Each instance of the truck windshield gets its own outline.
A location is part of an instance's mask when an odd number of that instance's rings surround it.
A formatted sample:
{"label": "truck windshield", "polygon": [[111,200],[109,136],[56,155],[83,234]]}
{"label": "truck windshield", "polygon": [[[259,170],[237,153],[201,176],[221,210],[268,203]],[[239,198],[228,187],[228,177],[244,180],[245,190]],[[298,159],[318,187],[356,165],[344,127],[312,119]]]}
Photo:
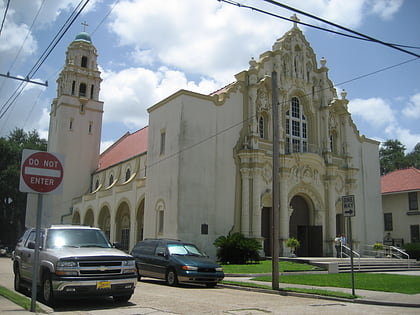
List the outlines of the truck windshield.
{"label": "truck windshield", "polygon": [[94,247],[109,248],[112,246],[105,237],[101,231],[92,229],[61,229],[53,230],[54,229],[48,231],[46,243],[46,248],[78,247]]}

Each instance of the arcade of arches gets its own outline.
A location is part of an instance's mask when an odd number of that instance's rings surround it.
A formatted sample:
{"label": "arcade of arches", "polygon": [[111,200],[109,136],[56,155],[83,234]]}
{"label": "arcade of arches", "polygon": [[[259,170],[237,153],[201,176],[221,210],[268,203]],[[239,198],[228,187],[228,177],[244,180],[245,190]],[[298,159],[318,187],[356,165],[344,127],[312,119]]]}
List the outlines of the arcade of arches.
{"label": "arcade of arches", "polygon": [[137,242],[143,239],[144,221],[144,198],[136,209],[130,207],[128,201],[121,201],[115,211],[111,211],[109,204],[104,204],[97,213],[91,208],[89,208],[85,211],[80,211],[80,209],[76,209],[73,214],[72,221],[73,225],[97,226],[103,231],[111,242],[112,243],[119,243],[122,249],[128,252],[132,249]]}

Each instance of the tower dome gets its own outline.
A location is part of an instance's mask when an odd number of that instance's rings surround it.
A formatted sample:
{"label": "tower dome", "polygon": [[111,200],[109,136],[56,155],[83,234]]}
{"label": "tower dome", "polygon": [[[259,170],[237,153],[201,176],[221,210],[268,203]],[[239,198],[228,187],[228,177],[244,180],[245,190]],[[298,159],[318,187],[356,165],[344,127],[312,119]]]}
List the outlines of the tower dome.
{"label": "tower dome", "polygon": [[74,41],[85,41],[91,43],[92,43],[91,38],[89,34],[85,32],[80,32],[76,37]]}

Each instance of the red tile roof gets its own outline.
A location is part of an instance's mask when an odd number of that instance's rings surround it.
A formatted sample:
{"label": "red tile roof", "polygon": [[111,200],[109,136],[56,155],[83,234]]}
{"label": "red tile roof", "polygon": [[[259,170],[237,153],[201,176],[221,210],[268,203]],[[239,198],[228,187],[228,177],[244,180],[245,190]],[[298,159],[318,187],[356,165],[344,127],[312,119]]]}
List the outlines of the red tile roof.
{"label": "red tile roof", "polygon": [[97,172],[141,154],[147,152],[148,134],[148,127],[145,127],[133,133],[128,132],[125,134],[100,155],[98,169],[95,171]]}
{"label": "red tile roof", "polygon": [[227,91],[231,86],[235,84],[235,82],[233,82],[229,84],[209,94],[211,96],[218,95],[223,93]]}
{"label": "red tile roof", "polygon": [[397,192],[411,191],[420,190],[420,170],[413,167],[409,167],[411,168],[401,170],[397,170],[382,176],[381,177],[381,193],[383,194]]}

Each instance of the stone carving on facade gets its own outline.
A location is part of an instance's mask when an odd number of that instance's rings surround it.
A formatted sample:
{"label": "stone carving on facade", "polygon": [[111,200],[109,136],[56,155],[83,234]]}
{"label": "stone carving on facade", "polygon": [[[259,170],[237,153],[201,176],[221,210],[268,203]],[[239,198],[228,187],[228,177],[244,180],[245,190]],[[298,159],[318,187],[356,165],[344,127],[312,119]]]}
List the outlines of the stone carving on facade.
{"label": "stone carving on facade", "polygon": [[268,184],[271,182],[272,178],[272,168],[271,164],[267,163],[264,164],[262,171],[262,177],[267,185]]}
{"label": "stone carving on facade", "polygon": [[257,112],[266,111],[271,111],[271,103],[269,100],[268,93],[266,88],[263,84],[259,89],[258,88],[256,102],[257,108]]}
{"label": "stone carving on facade", "polygon": [[335,185],[335,190],[337,193],[338,194],[343,194],[344,190],[345,184],[343,177],[340,175],[339,174],[336,178]]}

